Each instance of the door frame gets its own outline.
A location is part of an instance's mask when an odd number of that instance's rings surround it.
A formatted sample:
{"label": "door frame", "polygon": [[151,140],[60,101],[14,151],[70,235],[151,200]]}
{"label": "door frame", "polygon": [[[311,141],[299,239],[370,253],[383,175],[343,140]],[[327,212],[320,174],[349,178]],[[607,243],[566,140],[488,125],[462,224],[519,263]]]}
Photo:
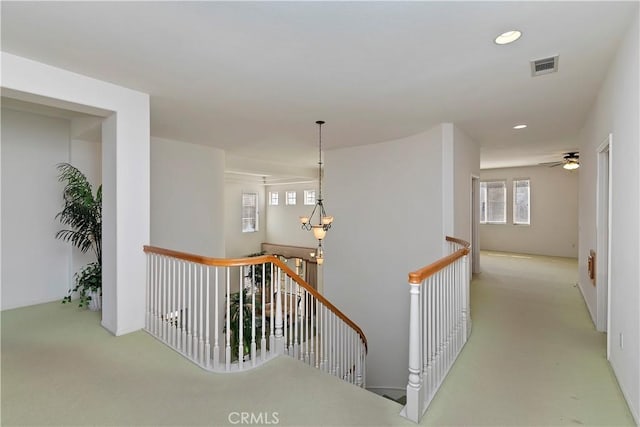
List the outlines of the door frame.
{"label": "door frame", "polygon": [[480,273],[480,243],[479,239],[480,219],[479,199],[480,185],[480,177],[477,175],[471,175],[471,273]]}
{"label": "door frame", "polygon": [[595,276],[596,282],[597,307],[596,326],[599,331],[607,332],[607,359],[609,355],[610,343],[609,335],[610,313],[610,300],[611,274],[610,270],[611,230],[611,199],[612,177],[611,169],[612,147],[612,135],[610,132],[597,149],[597,168],[596,209],[596,271]]}

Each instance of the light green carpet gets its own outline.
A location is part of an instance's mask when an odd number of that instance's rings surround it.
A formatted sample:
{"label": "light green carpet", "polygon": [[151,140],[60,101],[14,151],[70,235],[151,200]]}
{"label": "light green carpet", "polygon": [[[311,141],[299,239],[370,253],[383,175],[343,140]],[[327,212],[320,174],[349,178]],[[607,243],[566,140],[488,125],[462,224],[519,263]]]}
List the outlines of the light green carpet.
{"label": "light green carpet", "polygon": [[490,425],[513,426],[519,425],[540,426],[583,425],[622,426],[635,424],[606,359],[606,335],[595,330],[577,285],[577,261],[572,259],[522,256],[497,253],[483,253],[481,264],[482,273],[476,276],[472,285],[472,307],[473,329],[471,337],[422,421],[421,425]]}
{"label": "light green carpet", "polygon": [[[139,332],[116,338],[100,327],[98,315],[67,305],[53,303],[2,312],[2,366],[1,425],[238,425],[239,412],[251,412],[274,426],[276,419],[281,426],[391,426],[414,425],[398,416],[401,405],[311,369],[288,357],[281,357],[254,370],[237,374],[215,374],[203,371],[145,333]],[[605,357],[605,335],[595,331],[575,283],[577,275],[576,260],[539,257],[515,257],[504,254],[482,254],[482,272],[472,283],[473,334],[420,424],[444,426],[500,425],[505,426],[607,425],[612,426],[633,425],[633,421]]]}
{"label": "light green carpet", "polygon": [[51,303],[2,312],[2,425],[151,425],[200,425],[205,426],[238,425],[243,412],[253,413],[256,420],[286,426],[391,426],[412,424],[398,416],[401,405],[308,367],[290,357],[282,356],[251,371],[234,374],[217,374],[204,371],[142,331],[115,338],[100,326],[98,314],[79,310],[74,306]]}

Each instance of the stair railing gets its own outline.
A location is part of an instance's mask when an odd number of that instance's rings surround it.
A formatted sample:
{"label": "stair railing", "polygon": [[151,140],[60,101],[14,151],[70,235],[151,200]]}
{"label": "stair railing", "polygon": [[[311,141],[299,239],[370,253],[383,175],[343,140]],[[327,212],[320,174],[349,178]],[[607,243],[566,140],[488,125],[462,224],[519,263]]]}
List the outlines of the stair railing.
{"label": "stair railing", "polygon": [[146,331],[204,369],[221,372],[239,371],[249,369],[281,354],[289,355],[309,365],[361,387],[365,387],[367,340],[361,329],[278,258],[270,255],[236,259],[217,259],[145,245],[144,251],[147,255],[147,292]]}
{"label": "stair railing", "polygon": [[469,309],[469,288],[470,278],[468,261],[470,244],[466,241],[447,236],[446,240],[449,244],[450,254],[431,264],[409,274],[410,302],[409,327],[409,374],[406,405],[400,414],[417,423],[419,422],[467,340],[471,330],[471,321]]}

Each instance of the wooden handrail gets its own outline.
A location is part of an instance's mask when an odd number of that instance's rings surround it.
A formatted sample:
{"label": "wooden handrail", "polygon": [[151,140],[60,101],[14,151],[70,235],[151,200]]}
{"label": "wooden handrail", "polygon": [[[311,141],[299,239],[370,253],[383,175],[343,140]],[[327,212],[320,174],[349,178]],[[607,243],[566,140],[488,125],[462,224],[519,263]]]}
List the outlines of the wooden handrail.
{"label": "wooden handrail", "polygon": [[446,241],[459,244],[461,246],[465,248],[470,248],[470,243],[464,240],[457,238],[449,236],[446,236]]}
{"label": "wooden handrail", "polygon": [[463,240],[448,236],[446,236],[446,241],[459,244],[463,247],[455,252],[432,263],[416,271],[409,273],[408,281],[412,284],[420,284],[427,278],[438,272],[470,252],[469,248],[470,244]]}
{"label": "wooden handrail", "polygon": [[266,263],[272,263],[276,265],[289,276],[299,285],[332,311],[336,315],[358,333],[365,346],[365,351],[368,351],[368,345],[366,337],[360,327],[357,325],[310,285],[300,277],[284,263],[278,258],[272,255],[265,255],[256,257],[236,258],[213,258],[182,252],[151,246],[144,245],[143,249],[145,253],[151,253],[159,255],[163,255],[191,262],[216,267],[229,267],[254,265]]}

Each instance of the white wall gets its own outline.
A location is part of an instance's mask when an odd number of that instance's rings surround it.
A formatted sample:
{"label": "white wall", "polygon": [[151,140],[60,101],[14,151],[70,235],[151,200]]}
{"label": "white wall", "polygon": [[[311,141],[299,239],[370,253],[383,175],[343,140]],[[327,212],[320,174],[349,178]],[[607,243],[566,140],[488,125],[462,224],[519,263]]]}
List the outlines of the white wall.
{"label": "white wall", "polygon": [[146,259],[140,248],[149,241],[149,131],[150,125],[149,98],[146,94],[7,53],[1,52],[3,95],[25,101],[29,101],[105,117],[102,128],[103,228],[103,289],[102,326],[118,336],[144,327],[145,313],[145,293]]}
{"label": "white wall", "polygon": [[[92,251],[84,254],[70,244],[54,238],[55,233],[64,227],[54,217],[63,207],[62,194],[63,183],[59,183],[56,165],[63,162],[70,162],[85,174],[96,190],[101,181],[101,164],[100,142],[91,142],[73,139],[72,128],[69,119],[49,116],[27,111],[19,111],[2,108],[2,138],[3,166],[2,209],[5,214],[2,218],[4,257],[2,296],[2,309],[12,308],[62,299],[73,285],[73,274],[90,262],[96,261]],[[32,269],[34,259],[38,259],[42,268]]]}
{"label": "white wall", "polygon": [[[582,168],[575,171],[568,171],[560,167],[533,166],[529,167],[490,169],[481,170],[481,181],[506,180],[507,194],[507,224],[480,224],[480,244],[482,250],[490,250],[578,258],[578,177]],[[530,178],[530,225],[513,225],[513,179]]]}
{"label": "white wall", "polygon": [[[268,197],[269,192],[279,192],[279,206],[270,206],[267,202],[266,211],[266,223],[267,227],[266,241],[270,243],[314,248],[317,247],[317,241],[313,237],[313,232],[302,230],[299,216],[309,216],[314,208],[314,205],[304,205],[304,190],[313,190],[317,191],[318,185],[317,180],[307,184],[298,184],[267,186],[264,197]],[[285,195],[286,191],[296,191],[297,195],[297,201],[296,205],[285,205]],[[323,196],[326,200],[323,202],[328,215],[334,215],[333,210],[332,201],[323,189]],[[331,239],[331,234],[333,234],[333,230],[340,226],[334,224],[332,229],[328,232],[327,239]]]}
{"label": "white wall", "polygon": [[68,244],[54,238],[61,226],[54,216],[62,209],[62,192],[63,184],[58,182],[56,164],[69,161],[69,120],[47,117],[28,113],[2,109],[2,132],[1,139],[2,161],[2,204],[2,310],[56,300],[66,296],[72,279],[70,249]]}
{"label": "white wall", "polygon": [[408,273],[439,258],[442,253],[442,148],[442,127],[438,126],[427,132],[395,141],[328,151],[325,165],[326,205],[336,220],[326,239],[326,260],[324,266],[324,288],[326,297],[358,324],[368,338],[369,350],[367,361],[367,385],[371,388],[405,388],[408,376]]}
{"label": "white wall", "polygon": [[[225,240],[225,249],[227,258],[235,258],[242,257],[261,251],[261,243],[266,241],[266,231],[268,227],[266,218],[265,201],[265,188],[262,184],[231,182],[227,181],[224,188],[225,212],[224,216]],[[258,231],[254,232],[242,232],[242,193],[258,193]]]}
{"label": "white wall", "polygon": [[453,168],[454,172],[454,224],[453,237],[460,238],[468,242],[472,242],[471,210],[472,212],[472,176],[480,176],[480,146],[458,127],[454,126],[452,128],[454,150],[453,148],[454,162]]}
{"label": "white wall", "polygon": [[[597,293],[587,275],[587,259],[590,249],[596,249],[596,164],[598,146],[612,133],[611,161],[612,165],[611,199],[612,207],[610,236],[611,242],[611,278],[610,283],[609,360],[637,423],[640,423],[640,328],[640,249],[639,205],[640,170],[639,93],[639,25],[637,11],[633,23],[621,45],[581,132],[581,164],[579,182],[579,238],[579,284],[594,321],[597,311]],[[624,336],[624,346],[620,345],[620,334]]]}
{"label": "white wall", "polygon": [[224,226],[224,206],[221,202],[224,198],[224,153],[221,149],[153,137],[151,146],[151,245],[212,257],[225,257]]}

